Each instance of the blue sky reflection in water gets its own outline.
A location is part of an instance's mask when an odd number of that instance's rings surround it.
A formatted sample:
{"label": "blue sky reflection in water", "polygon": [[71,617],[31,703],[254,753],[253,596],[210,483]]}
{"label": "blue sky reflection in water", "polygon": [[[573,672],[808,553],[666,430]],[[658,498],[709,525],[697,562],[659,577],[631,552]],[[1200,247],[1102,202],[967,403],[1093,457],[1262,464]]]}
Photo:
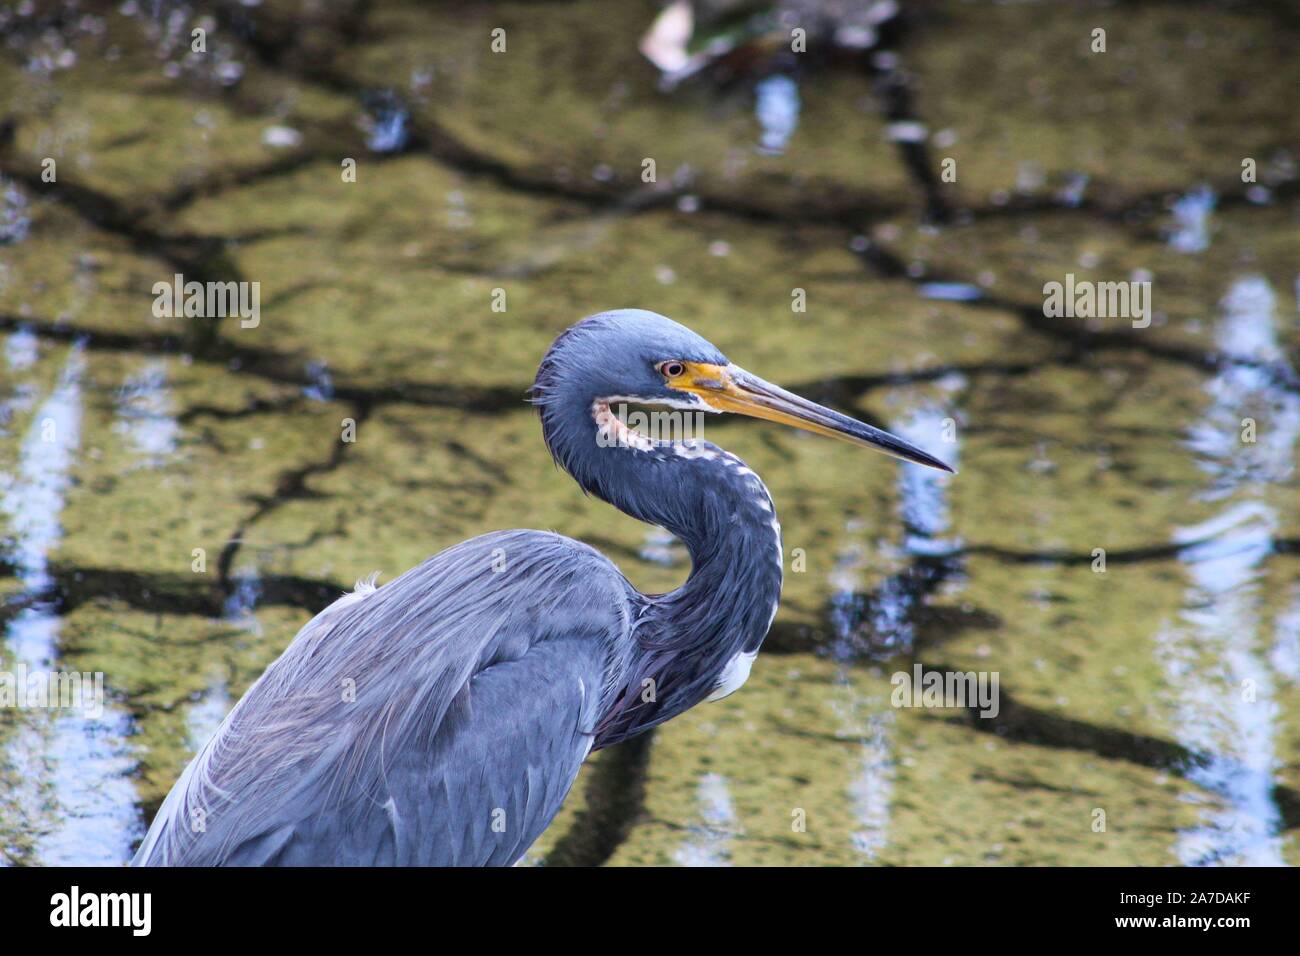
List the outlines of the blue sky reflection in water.
{"label": "blue sky reflection in water", "polygon": [[[1300,442],[1300,396],[1275,390],[1273,372],[1283,357],[1274,328],[1280,306],[1268,281],[1258,275],[1236,279],[1223,299],[1216,337],[1221,351],[1234,359],[1205,386],[1211,402],[1188,441],[1211,480],[1204,496],[1219,508],[1215,516],[1200,524],[1176,529],[1174,541],[1188,545],[1179,553],[1191,582],[1180,620],[1157,634],[1158,651],[1175,691],[1180,740],[1194,753],[1205,755],[1204,764],[1190,771],[1189,778],[1209,792],[1185,795],[1201,806],[1198,825],[1179,833],[1178,855],[1185,864],[1281,865],[1281,817],[1274,799],[1278,708],[1274,702],[1281,682],[1269,658],[1271,629],[1262,609],[1261,591],[1270,586],[1263,562],[1274,552],[1279,520],[1269,494],[1270,483],[1290,480]],[[1245,451],[1232,437],[1262,406],[1273,440]]]}

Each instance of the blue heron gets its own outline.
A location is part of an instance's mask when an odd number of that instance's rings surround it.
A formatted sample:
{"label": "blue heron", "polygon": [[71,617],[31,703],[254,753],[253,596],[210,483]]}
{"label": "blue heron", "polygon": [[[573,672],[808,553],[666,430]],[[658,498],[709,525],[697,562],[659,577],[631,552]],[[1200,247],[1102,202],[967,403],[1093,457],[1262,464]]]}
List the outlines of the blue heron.
{"label": "blue heron", "polygon": [[685,584],[666,594],[641,594],[598,550],[555,533],[521,530],[490,533],[450,547],[381,587],[364,582],[313,618],[240,700],[172,787],[133,861],[137,865],[502,865],[517,862],[555,816],[588,753],[637,735],[703,702],[723,699],[743,685],[776,612],[783,573],[780,530],[766,486],[739,458],[702,439],[661,441],[629,428],[615,411],[619,402],[697,412],[735,412],[835,437],[948,472],[944,462],[888,433],[796,396],[731,364],[717,348],[677,322],[644,310],[618,310],[587,317],[562,333],[544,356],[532,392],[546,444],[555,461],[587,492],[685,542],[693,567]]}

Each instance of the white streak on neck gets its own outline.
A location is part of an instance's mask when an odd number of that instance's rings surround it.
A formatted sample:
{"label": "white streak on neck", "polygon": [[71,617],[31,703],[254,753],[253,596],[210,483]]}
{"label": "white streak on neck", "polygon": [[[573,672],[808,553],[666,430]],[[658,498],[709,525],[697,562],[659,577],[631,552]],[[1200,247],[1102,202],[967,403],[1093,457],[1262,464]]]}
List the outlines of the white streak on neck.
{"label": "white streak on neck", "polygon": [[714,690],[705,700],[709,702],[720,700],[735,692],[747,681],[753,664],[758,654],[758,650],[751,652],[738,652],[728,661],[723,670],[718,683]]}

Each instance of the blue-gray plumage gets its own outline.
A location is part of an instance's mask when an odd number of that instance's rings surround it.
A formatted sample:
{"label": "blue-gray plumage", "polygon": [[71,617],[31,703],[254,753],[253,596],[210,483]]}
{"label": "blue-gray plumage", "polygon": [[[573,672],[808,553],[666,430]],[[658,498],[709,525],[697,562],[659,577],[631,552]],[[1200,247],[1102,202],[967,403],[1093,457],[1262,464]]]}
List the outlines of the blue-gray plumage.
{"label": "blue-gray plumage", "polygon": [[902,440],[799,398],[732,366],[714,346],[677,323],[647,311],[622,310],[589,317],[561,334],[542,361],[533,391],[550,453],[584,490],[681,538],[692,555],[692,573],[680,589],[661,595],[640,594],[607,558],[582,543],[540,530],[496,532],[451,547],[380,588],[363,585],[313,618],[243,697],[174,785],[134,859],[136,865],[490,865],[516,862],[555,815],[587,754],[653,727],[706,699],[724,697],[742,685],[775,613],[782,579],[780,532],[767,489],[738,458],[703,440],[656,441],[627,429],[615,412],[621,402],[712,412],[735,411],[839,437],[947,471],[946,465]]}

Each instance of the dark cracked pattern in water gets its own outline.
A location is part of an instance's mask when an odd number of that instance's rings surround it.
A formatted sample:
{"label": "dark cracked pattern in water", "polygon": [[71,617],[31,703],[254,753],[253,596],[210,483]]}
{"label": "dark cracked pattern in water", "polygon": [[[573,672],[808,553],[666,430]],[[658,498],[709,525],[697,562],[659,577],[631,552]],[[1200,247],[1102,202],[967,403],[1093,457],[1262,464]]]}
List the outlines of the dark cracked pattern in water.
{"label": "dark cracked pattern in water", "polygon": [[[771,426],[710,420],[708,436],[741,455],[768,482],[785,528],[785,602],[746,688],[591,760],[530,862],[635,864],[1295,864],[1300,823],[1300,373],[1300,114],[1294,109],[1300,19],[1284,5],[904,2],[857,55],[698,75],[667,91],[637,45],[660,9],[655,2],[453,3],[70,3],[0,3],[0,667],[104,673],[102,712],[0,708],[0,859],[13,864],[124,863],[183,764],[308,617],[374,569],[385,580],[466,536],[510,526],[552,527],[601,547],[645,590],[671,589],[688,571],[680,545],[583,496],[550,464],[522,394],[547,343],[568,322],[602,308],[637,304],[684,320],[754,371],[903,434],[961,466],[955,479]],[[192,280],[260,282],[260,324],[154,316],[152,286],[179,273]],[[1045,316],[1043,285],[1076,281],[1151,281],[1152,323]],[[997,711],[892,707],[891,675],[915,668],[997,673]],[[1108,28],[1108,52],[1089,51],[1096,26]],[[207,53],[190,52],[193,27],[207,30]]]}

